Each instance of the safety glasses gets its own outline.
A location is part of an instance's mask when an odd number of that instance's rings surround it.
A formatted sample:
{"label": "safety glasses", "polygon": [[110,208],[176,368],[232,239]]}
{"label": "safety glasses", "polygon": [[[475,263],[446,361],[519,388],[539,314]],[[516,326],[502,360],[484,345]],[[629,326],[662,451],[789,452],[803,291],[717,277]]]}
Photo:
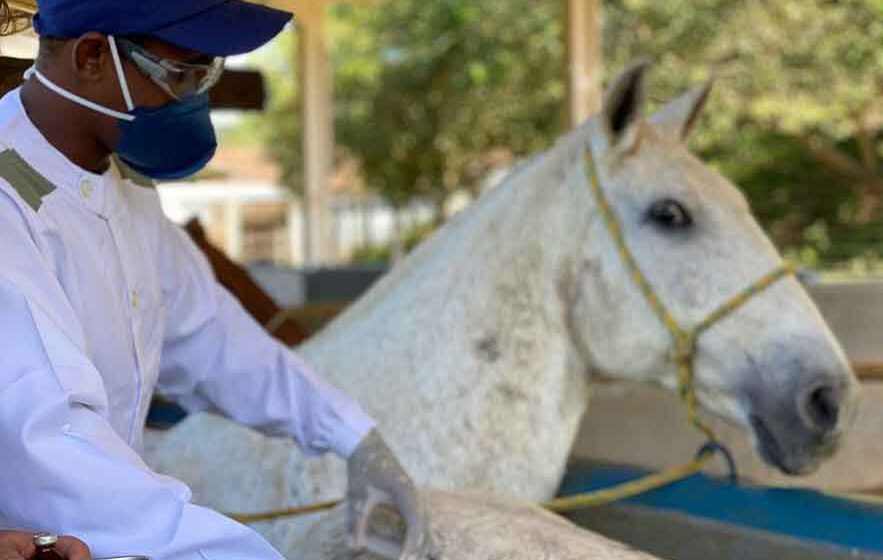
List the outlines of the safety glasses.
{"label": "safety glasses", "polygon": [[207,92],[218,82],[224,70],[225,57],[215,57],[209,64],[186,63],[161,57],[153,53],[136,43],[121,37],[113,37],[121,54],[131,61],[142,74],[153,81],[176,100],[180,100]]}

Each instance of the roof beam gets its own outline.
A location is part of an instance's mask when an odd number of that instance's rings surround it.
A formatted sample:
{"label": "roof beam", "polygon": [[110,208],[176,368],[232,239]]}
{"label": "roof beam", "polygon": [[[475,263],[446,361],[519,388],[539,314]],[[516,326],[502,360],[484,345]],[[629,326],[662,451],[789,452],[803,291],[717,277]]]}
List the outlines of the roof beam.
{"label": "roof beam", "polygon": [[[260,110],[265,109],[266,91],[264,79],[260,72],[247,70],[228,70],[222,76],[220,82],[209,92],[213,109]],[[0,56],[0,95],[4,94],[23,83],[23,72],[33,64],[32,60]]]}
{"label": "roof beam", "polygon": [[262,74],[258,71],[244,70],[226,70],[222,75],[220,81],[210,92],[212,108],[221,109],[254,110],[260,111],[265,109],[266,93],[265,82]]}
{"label": "roof beam", "polygon": [[37,4],[36,0],[7,0],[8,5],[13,9],[33,14],[37,12]]}

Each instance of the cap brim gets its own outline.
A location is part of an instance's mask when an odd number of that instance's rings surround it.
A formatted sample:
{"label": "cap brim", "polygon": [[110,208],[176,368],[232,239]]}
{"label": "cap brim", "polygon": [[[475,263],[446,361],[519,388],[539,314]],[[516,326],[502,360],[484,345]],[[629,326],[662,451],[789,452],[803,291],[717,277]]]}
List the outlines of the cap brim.
{"label": "cap brim", "polygon": [[239,0],[227,0],[207,10],[154,31],[149,34],[178,46],[213,56],[229,56],[251,52],[274,38],[293,17],[290,13]]}

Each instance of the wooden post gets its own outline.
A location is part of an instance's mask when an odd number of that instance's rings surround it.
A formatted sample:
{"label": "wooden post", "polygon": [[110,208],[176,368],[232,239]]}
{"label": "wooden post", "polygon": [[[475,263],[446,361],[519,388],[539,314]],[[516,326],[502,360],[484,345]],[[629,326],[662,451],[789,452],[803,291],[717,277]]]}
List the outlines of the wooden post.
{"label": "wooden post", "polygon": [[304,199],[304,249],[305,265],[320,265],[326,255],[328,241],[326,192],[332,167],[333,135],[333,124],[331,108],[331,89],[325,21],[326,6],[324,0],[305,4],[298,12],[299,25],[297,29],[300,55],[299,74],[303,132],[305,186]]}
{"label": "wooden post", "polygon": [[571,127],[578,126],[601,108],[602,94],[602,70],[603,66],[601,47],[602,18],[601,0],[563,0],[565,10],[565,38],[567,47],[568,101],[567,124]]}

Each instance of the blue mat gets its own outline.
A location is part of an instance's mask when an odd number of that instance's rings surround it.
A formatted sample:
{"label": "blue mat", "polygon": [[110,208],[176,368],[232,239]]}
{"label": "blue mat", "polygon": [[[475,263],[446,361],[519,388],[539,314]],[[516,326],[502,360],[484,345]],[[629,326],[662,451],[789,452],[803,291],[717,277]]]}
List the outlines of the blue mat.
{"label": "blue mat", "polygon": [[[883,506],[850,500],[806,490],[759,487],[734,483],[698,474],[675,484],[623,501],[627,503],[674,511],[694,516],[813,541],[876,553],[883,553]],[[560,491],[562,497],[604,488],[644,476],[649,472],[637,468],[581,462],[571,464]]]}

